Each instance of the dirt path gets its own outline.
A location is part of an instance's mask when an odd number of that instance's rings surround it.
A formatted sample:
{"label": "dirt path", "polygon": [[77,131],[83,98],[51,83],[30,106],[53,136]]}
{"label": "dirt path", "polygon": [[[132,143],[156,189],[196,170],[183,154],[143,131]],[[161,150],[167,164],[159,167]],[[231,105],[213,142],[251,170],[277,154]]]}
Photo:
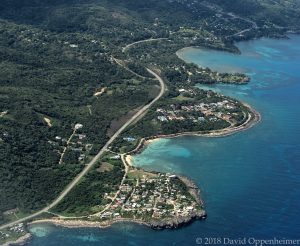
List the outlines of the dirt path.
{"label": "dirt path", "polygon": [[63,163],[63,159],[69,145],[72,139],[76,132],[76,131],[75,127],[71,135],[67,141],[66,146],[65,146],[60,158],[59,163],[59,165]]}

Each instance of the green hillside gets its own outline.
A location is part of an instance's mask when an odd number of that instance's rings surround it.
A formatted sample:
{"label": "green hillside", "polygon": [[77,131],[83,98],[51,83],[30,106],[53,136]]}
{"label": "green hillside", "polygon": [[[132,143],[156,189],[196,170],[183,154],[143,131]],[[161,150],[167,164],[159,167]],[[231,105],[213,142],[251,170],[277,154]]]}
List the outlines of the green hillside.
{"label": "green hillside", "polygon": [[[214,0],[210,1],[164,0],[133,1],[125,0],[1,0],[0,7],[0,224],[12,218],[2,213],[8,210],[17,208],[21,212],[29,213],[44,206],[57,196],[63,189],[82,169],[86,161],[96,154],[109,138],[112,131],[111,125],[129,112],[149,102],[158,92],[157,83],[150,78],[141,78],[119,66],[113,58],[126,60],[126,65],[132,70],[146,77],[152,77],[145,71],[144,66],[149,66],[159,69],[162,75],[169,83],[170,94],[175,93],[173,85],[186,83],[189,77],[186,70],[181,68],[197,69],[192,65],[186,65],[175,56],[175,51],[186,46],[202,46],[237,52],[234,41],[264,36],[283,37],[288,30],[296,30],[300,23],[300,3],[295,0],[286,1],[256,0],[234,1]],[[206,69],[204,75],[191,78],[192,83],[213,83],[222,79],[226,81],[235,76],[219,75]],[[126,52],[122,48],[128,44],[150,38],[165,38],[168,42],[161,42],[155,45],[141,44]],[[72,139],[61,164],[60,159],[74,128],[77,123],[84,125]]]}

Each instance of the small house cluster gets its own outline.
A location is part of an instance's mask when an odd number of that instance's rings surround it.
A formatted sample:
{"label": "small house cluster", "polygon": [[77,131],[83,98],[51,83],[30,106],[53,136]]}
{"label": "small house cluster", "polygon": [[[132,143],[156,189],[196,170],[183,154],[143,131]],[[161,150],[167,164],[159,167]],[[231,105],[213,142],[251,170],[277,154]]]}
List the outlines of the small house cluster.
{"label": "small house cluster", "polygon": [[3,240],[4,240],[13,236],[14,235],[21,235],[26,233],[25,229],[24,228],[24,224],[22,223],[18,223],[20,224],[17,224],[4,231],[0,231],[0,243],[2,239]]}
{"label": "small house cluster", "polygon": [[172,104],[165,108],[158,108],[156,111],[157,115],[157,119],[161,122],[178,121],[191,121],[195,123],[202,123],[208,121],[212,122],[220,120],[225,120],[231,124],[235,124],[236,122],[234,118],[236,115],[235,111],[237,107],[234,102],[228,100],[224,100],[219,102],[213,103],[198,103],[187,105],[176,105]]}
{"label": "small house cluster", "polygon": [[121,187],[118,195],[109,210],[106,211],[100,215],[101,219],[123,218],[146,219],[144,220],[189,216],[193,212],[201,208],[190,194],[190,193],[180,188],[180,180],[176,175],[164,174],[160,173],[151,177],[143,176],[143,178],[131,179],[127,179]]}
{"label": "small house cluster", "polygon": [[67,150],[70,150],[79,154],[78,157],[78,162],[82,162],[84,161],[86,157],[88,152],[92,149],[92,144],[88,143],[87,140],[87,135],[82,132],[83,125],[78,123],[74,127],[74,132],[69,140],[60,136],[56,136],[54,140],[49,140],[48,142],[52,145],[56,147],[58,147],[59,150],[58,150],[60,154],[62,154],[66,151],[63,149],[67,148]]}

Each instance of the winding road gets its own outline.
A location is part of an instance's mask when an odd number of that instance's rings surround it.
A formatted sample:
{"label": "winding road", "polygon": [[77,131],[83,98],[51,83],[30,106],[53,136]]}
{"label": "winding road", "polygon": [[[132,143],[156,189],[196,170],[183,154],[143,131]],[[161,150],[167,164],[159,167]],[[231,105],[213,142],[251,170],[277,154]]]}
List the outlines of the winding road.
{"label": "winding road", "polygon": [[143,43],[156,41],[163,40],[168,40],[168,38],[149,38],[151,39],[142,40],[126,45],[128,46],[123,47],[122,51],[124,52],[131,48],[131,47],[136,45],[137,44]]}
{"label": "winding road", "polygon": [[25,217],[21,219],[0,226],[0,230],[2,230],[12,226],[16,224],[21,223],[34,218],[46,212],[57,205],[57,204],[61,202],[78,183],[81,179],[84,176],[91,170],[105,152],[109,146],[113,143],[124,130],[138,119],[155,103],[163,96],[166,90],[166,86],[162,78],[154,71],[147,68],[147,71],[155,77],[159,81],[160,87],[160,91],[158,95],[149,103],[142,108],[123,125],[109,140],[102,148],[99,152],[86,166],[74,179],[63,191],[53,202],[44,208],[37,212],[31,215]]}

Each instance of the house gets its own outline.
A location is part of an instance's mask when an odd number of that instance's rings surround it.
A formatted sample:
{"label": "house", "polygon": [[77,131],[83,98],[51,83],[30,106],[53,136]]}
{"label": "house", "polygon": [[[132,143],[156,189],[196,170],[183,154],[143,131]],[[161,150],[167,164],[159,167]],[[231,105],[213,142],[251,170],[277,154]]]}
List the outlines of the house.
{"label": "house", "polygon": [[114,217],[119,217],[120,215],[120,213],[114,213],[114,215],[113,213]]}
{"label": "house", "polygon": [[106,212],[100,216],[102,217],[100,218],[107,218],[112,216],[112,213],[110,212]]}
{"label": "house", "polygon": [[87,137],[86,136],[85,134],[79,134],[78,136],[79,140],[82,140]]}
{"label": "house", "polygon": [[198,121],[200,122],[204,122],[205,120],[205,118],[203,117],[198,117]]}
{"label": "house", "polygon": [[77,130],[83,128],[83,125],[78,123],[75,125],[75,130]]}
{"label": "house", "polygon": [[169,120],[164,116],[159,116],[156,118],[162,122],[166,122]]}
{"label": "house", "polygon": [[85,154],[81,154],[79,158],[78,159],[79,161],[83,161],[85,158]]}
{"label": "house", "polygon": [[8,210],[2,213],[5,215],[9,215],[19,212],[19,209],[17,208],[9,210]]}
{"label": "house", "polygon": [[116,155],[109,158],[113,160],[117,160],[121,159],[120,155]]}
{"label": "house", "polygon": [[122,139],[129,142],[134,142],[136,139],[132,137],[126,137]]}
{"label": "house", "polygon": [[155,111],[161,113],[165,113],[165,110],[160,108],[159,108]]}

